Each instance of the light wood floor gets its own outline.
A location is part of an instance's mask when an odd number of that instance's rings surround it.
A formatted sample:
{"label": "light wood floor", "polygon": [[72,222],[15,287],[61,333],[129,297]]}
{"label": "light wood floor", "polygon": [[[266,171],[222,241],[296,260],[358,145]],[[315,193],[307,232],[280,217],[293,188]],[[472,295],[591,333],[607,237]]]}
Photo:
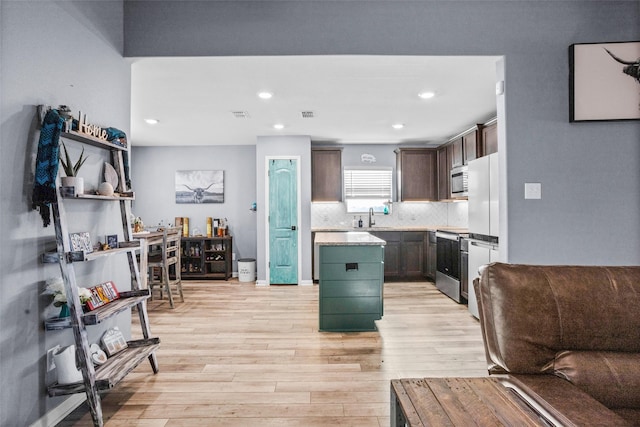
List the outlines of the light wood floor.
{"label": "light wood floor", "polygon": [[[466,306],[457,304],[439,292],[432,283],[385,283],[384,318],[378,322],[379,332],[353,333],[326,333],[318,331],[318,286],[280,286],[262,287],[235,281],[184,282],[185,303],[176,302],[176,309],[170,309],[167,301],[154,300],[149,303],[149,313],[153,335],[161,338],[161,346],[157,354],[161,372],[154,376],[146,361],[102,399],[106,426],[150,426],[155,427],[204,426],[389,426],[390,380],[395,378],[465,376],[487,376],[486,365],[479,323],[467,313]],[[58,426],[91,426],[91,418],[83,405]],[[133,332],[139,331],[138,325],[132,325]]]}

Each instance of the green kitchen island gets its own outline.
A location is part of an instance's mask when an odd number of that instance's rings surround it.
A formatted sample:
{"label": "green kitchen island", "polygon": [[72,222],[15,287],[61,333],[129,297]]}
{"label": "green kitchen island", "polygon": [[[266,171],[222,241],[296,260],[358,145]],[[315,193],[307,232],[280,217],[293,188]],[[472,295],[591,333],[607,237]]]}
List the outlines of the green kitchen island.
{"label": "green kitchen island", "polygon": [[384,252],[385,241],[365,232],[322,232],[315,235],[315,243],[319,248],[319,327],[320,331],[340,332],[363,331],[377,331],[375,321],[381,318],[383,314]]}

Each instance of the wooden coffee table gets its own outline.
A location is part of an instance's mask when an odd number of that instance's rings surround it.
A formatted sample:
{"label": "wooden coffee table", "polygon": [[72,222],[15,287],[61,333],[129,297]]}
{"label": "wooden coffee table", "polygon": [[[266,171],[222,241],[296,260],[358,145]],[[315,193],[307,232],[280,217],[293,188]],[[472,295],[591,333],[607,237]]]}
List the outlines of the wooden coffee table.
{"label": "wooden coffee table", "polygon": [[503,378],[488,377],[484,378],[443,378],[399,379],[391,381],[391,426],[488,426],[549,426],[512,391],[503,385]]}

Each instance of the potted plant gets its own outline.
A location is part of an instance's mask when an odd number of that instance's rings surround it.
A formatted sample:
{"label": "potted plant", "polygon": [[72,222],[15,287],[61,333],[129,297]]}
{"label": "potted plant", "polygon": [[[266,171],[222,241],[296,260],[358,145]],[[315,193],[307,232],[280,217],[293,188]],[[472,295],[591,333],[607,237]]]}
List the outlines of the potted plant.
{"label": "potted plant", "polygon": [[84,146],[80,156],[77,161],[73,163],[63,142],[62,146],[64,153],[64,157],[60,153],[59,159],[66,175],[67,176],[61,178],[62,185],[68,187],[74,187],[75,194],[84,194],[84,182],[82,177],[78,177],[77,174],[80,169],[87,159],[84,155]]}
{"label": "potted plant", "polygon": [[[47,280],[45,291],[42,293],[46,295],[51,295],[54,297],[53,302],[54,307],[60,307],[60,311],[59,318],[69,317],[70,314],[68,306],[67,297],[63,281],[61,277],[56,277]],[[78,287],[78,293],[82,304],[85,304],[92,296],[90,291],[86,288]]]}

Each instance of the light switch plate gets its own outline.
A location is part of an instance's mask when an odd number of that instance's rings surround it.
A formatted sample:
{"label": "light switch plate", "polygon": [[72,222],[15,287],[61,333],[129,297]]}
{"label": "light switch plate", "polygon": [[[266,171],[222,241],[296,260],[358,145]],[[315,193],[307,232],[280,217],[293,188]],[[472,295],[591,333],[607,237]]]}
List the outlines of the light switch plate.
{"label": "light switch plate", "polygon": [[527,199],[541,199],[541,183],[525,183],[524,186],[524,198]]}

